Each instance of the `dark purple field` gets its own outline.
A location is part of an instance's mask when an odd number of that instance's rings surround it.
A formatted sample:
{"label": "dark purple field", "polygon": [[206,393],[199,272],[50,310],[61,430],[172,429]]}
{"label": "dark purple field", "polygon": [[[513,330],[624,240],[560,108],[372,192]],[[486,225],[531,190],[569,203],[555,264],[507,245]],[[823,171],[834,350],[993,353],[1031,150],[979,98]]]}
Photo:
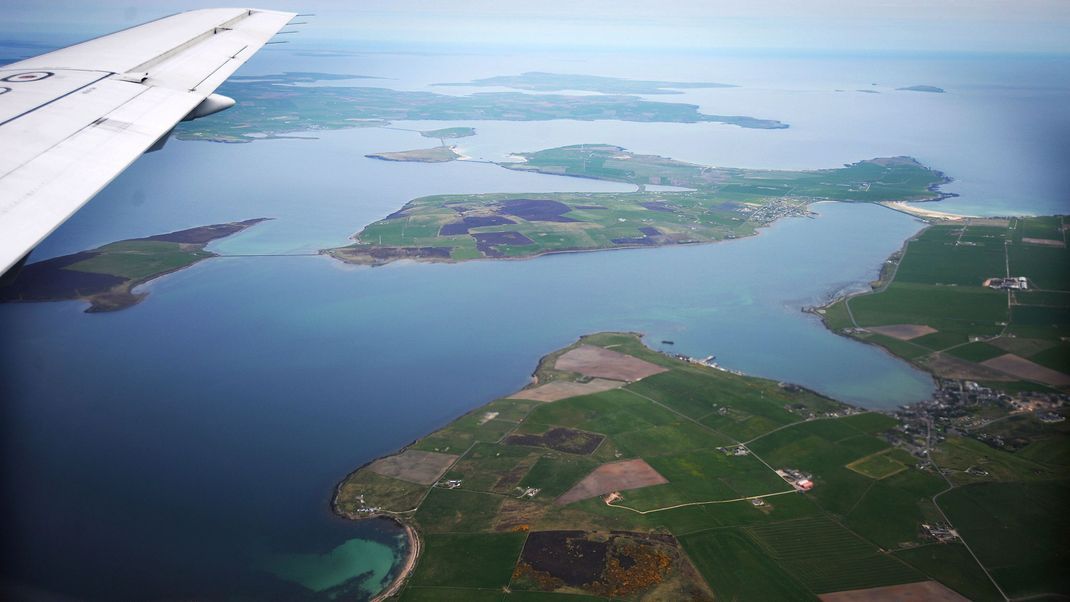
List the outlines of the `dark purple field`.
{"label": "dark purple field", "polygon": [[12,283],[0,288],[0,301],[41,301],[69,299],[105,292],[117,285],[124,283],[127,279],[118,276],[63,269],[65,267],[96,256],[94,252],[82,252],[30,264],[24,267]]}
{"label": "dark purple field", "polygon": [[508,232],[474,233],[471,235],[476,241],[478,250],[488,257],[500,257],[504,255],[495,248],[500,245],[511,245],[515,246],[535,244],[532,240],[520,233],[515,231],[506,231]]}
{"label": "dark purple field", "polygon": [[465,217],[459,222],[455,222],[443,225],[440,229],[439,236],[445,236],[463,234],[468,234],[470,228],[489,226],[513,224],[517,222],[502,216],[475,216]]}
{"label": "dark purple field", "polygon": [[214,240],[228,236],[266,220],[268,218],[259,218],[238,222],[212,225],[193,228],[134,240],[140,240],[170,242],[194,244],[205,244]]}
{"label": "dark purple field", "polygon": [[671,205],[665,202],[661,201],[652,201],[650,202],[644,202],[640,204],[647,209],[654,211],[665,212],[675,212]]}
{"label": "dark purple field", "polygon": [[563,222],[574,222],[578,220],[563,215],[572,209],[567,205],[558,201],[542,199],[509,199],[501,202],[500,213],[516,216],[528,221]]}

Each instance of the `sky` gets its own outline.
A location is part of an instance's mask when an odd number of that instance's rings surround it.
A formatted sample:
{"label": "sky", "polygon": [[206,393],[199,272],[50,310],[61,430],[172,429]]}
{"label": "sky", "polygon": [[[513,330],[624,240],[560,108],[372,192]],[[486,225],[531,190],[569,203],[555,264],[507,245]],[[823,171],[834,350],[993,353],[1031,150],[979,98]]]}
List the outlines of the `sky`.
{"label": "sky", "polygon": [[[540,0],[536,2],[510,2],[506,0],[302,0],[296,1],[256,0],[256,7],[315,14],[302,29],[301,44],[336,42],[408,44],[509,45],[531,48],[576,47],[648,50],[689,50],[718,49],[859,52],[1070,53],[1070,0],[644,0]],[[219,0],[145,0],[138,2],[88,2],[84,0],[3,0],[0,4],[0,38],[66,44],[184,10],[220,6]]]}

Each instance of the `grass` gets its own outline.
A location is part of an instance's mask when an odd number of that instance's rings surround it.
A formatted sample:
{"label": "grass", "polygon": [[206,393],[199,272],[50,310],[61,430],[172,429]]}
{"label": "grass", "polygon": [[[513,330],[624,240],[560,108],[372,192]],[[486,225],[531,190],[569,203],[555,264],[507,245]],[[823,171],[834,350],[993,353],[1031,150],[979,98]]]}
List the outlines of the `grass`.
{"label": "grass", "polygon": [[668,507],[685,503],[724,500],[785,491],[791,488],[783,480],[752,456],[728,456],[716,450],[705,450],[673,455],[647,458],[647,462],[670,483],[625,492],[623,505],[640,510]]}
{"label": "grass", "polygon": [[885,453],[878,453],[847,464],[847,468],[870,478],[878,480],[886,478],[907,469],[907,466]]}
{"label": "grass", "polygon": [[842,419],[832,419],[806,422],[788,427],[753,442],[750,447],[773,467],[799,469],[812,474],[816,487],[806,495],[813,497],[826,511],[846,515],[858,502],[873,483],[872,479],[847,468],[850,463],[890,447],[887,443],[861,431]]}
{"label": "grass", "polygon": [[451,490],[437,487],[431,490],[426,498],[420,505],[415,518],[424,532],[470,532],[489,531],[505,498],[499,495],[455,489]]}
{"label": "grass", "polygon": [[938,520],[938,515],[930,498],[947,487],[942,479],[932,474],[908,468],[882,480],[872,482],[863,495],[845,517],[845,524],[855,532],[884,549],[895,549],[905,545],[920,543],[921,524]]}
{"label": "grass", "polygon": [[200,250],[184,251],[180,244],[171,242],[134,240],[109,244],[97,249],[98,255],[68,266],[64,269],[115,275],[132,280],[140,280],[153,275],[186,267],[202,259],[214,256],[211,252]]}
{"label": "grass", "polygon": [[526,538],[526,533],[473,533],[455,534],[429,534],[424,537],[424,549],[412,577],[412,586],[487,588],[499,588],[507,585]]}
{"label": "grass", "polygon": [[680,537],[680,543],[718,598],[729,600],[816,600],[815,596],[798,580],[783,570],[778,563],[738,529],[722,529]]}
{"label": "grass", "polygon": [[963,545],[959,544],[932,544],[895,552],[895,556],[923,573],[976,602],[1002,602],[1003,598]]}
{"label": "grass", "polygon": [[[944,469],[950,469],[948,476],[954,484],[966,484],[981,481],[1014,481],[1057,478],[1060,471],[1033,461],[1026,456],[1021,456],[993,448],[972,438],[958,437],[948,437],[933,453],[933,460]],[[975,476],[964,472],[971,467],[980,468],[987,472],[989,476]]]}
{"label": "grass", "polygon": [[1070,577],[1064,569],[1070,557],[1070,519],[1065,511],[1065,501],[1070,494],[1070,480],[1056,480],[1019,483],[980,483],[957,488],[940,497],[939,502],[959,532],[1008,595],[1015,597],[1070,590]]}
{"label": "grass", "polygon": [[[336,507],[345,512],[355,512],[362,506],[380,507],[390,511],[398,512],[410,510],[416,507],[429,487],[375,474],[368,470],[360,470],[347,477],[339,487],[335,500]],[[360,495],[364,497],[363,505],[359,500]]]}
{"label": "grass", "polygon": [[876,587],[924,580],[921,574],[892,556],[878,552],[876,548],[828,518],[813,518],[768,525],[747,527],[747,533],[790,572],[812,591],[819,593]]}
{"label": "grass", "polygon": [[555,456],[546,456],[540,457],[520,482],[520,486],[540,488],[539,498],[553,499],[563,494],[596,467],[597,463],[590,459],[560,454]]}
{"label": "grass", "polygon": [[997,357],[1006,353],[1003,349],[983,342],[974,342],[945,351],[950,355],[969,361],[979,363]]}

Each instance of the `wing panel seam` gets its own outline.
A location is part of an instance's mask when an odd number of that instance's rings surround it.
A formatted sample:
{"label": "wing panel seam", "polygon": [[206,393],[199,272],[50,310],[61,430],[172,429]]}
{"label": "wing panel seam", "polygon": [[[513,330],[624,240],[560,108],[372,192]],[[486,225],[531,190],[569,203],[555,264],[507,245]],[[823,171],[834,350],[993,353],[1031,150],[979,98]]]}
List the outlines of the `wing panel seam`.
{"label": "wing panel seam", "polygon": [[66,93],[51,99],[50,100],[21,113],[1,122],[0,126],[2,126],[40,109],[95,84],[115,74],[112,72],[107,72],[106,74],[81,86],[71,90]]}

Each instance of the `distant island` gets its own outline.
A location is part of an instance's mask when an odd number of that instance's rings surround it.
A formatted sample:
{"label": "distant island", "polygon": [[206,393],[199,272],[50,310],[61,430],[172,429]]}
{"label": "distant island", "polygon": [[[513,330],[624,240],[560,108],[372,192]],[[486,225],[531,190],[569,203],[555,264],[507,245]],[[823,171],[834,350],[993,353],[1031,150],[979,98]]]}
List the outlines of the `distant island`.
{"label": "distant island", "polygon": [[462,157],[454,151],[454,147],[445,145],[426,149],[417,149],[405,151],[376,153],[365,155],[366,157],[388,161],[433,163],[448,162]]}
{"label": "distant island", "polygon": [[246,143],[264,139],[277,138],[296,132],[380,126],[396,120],[470,121],[475,120],[534,121],[567,119],[588,121],[601,120],[684,123],[717,122],[748,128],[781,129],[789,126],[779,121],[748,116],[703,114],[695,104],[648,101],[633,95],[572,95],[511,92],[478,93],[466,96],[455,96],[419,91],[406,91],[367,86],[313,86],[308,84],[321,80],[339,81],[354,77],[331,74],[289,73],[280,75],[231,79],[220,87],[220,93],[242,99],[236,106],[209,119],[184,122],[175,129],[175,136],[181,140],[199,140],[229,143]]}
{"label": "distant island", "polygon": [[[391,215],[368,226],[354,236],[355,244],[321,251],[348,263],[379,265],[402,259],[444,262],[489,258],[522,258],[561,252],[703,243],[755,234],[757,229],[782,217],[808,215],[807,205],[818,200],[879,202],[944,198],[935,188],[949,180],[942,174],[905,157],[874,159],[835,169],[796,172],[705,167],[658,156],[636,154],[611,144],[575,145],[516,155],[515,160],[498,164],[507,169],[579,177],[634,184],[639,189],[633,193],[572,193],[440,195],[415,199]],[[681,190],[661,191],[646,190],[652,185],[677,187]],[[420,160],[403,153],[393,160]]]}
{"label": "distant island", "polygon": [[[961,436],[930,437],[908,409],[896,416],[856,409],[798,386],[732,373],[705,359],[655,352],[632,333],[597,333],[542,358],[528,387],[478,408],[392,454],[362,466],[339,482],[332,502],[336,513],[355,520],[386,516],[403,524],[409,536],[408,556],[395,582],[379,596],[406,600],[499,599],[502,595],[568,594],[639,600],[860,600],[872,599],[1004,600],[996,583],[1015,598],[1062,589],[1064,564],[1050,559],[1065,556],[1067,521],[1061,500],[1068,494],[1065,426],[1026,430],[1029,446],[1013,454]],[[1015,430],[1007,413],[989,404],[986,418],[1008,418],[997,428]]]}
{"label": "distant island", "polygon": [[564,74],[541,72],[527,72],[516,76],[496,76],[463,83],[439,83],[433,85],[440,86],[465,87],[506,87],[517,89],[535,91],[563,91],[567,90],[588,91],[609,94],[679,94],[685,89],[718,88],[737,87],[731,84],[708,82],[681,82],[629,79],[588,75]]}
{"label": "distant island", "polygon": [[945,93],[946,91],[939,87],[928,85],[915,85],[911,86],[903,87],[896,89],[902,91],[911,91],[933,93]]}
{"label": "distant island", "polygon": [[25,302],[83,300],[90,304],[86,311],[91,313],[121,310],[133,306],[145,298],[146,293],[134,294],[131,289],[167,274],[180,270],[217,255],[204,249],[212,241],[240,232],[270,218],[258,218],[243,221],[198,227],[164,234],[115,242],[90,250],[33,263],[25,266],[11,283],[0,288],[0,302]]}
{"label": "distant island", "polygon": [[444,139],[455,139],[474,136],[476,135],[476,129],[472,127],[452,127],[440,129],[423,131],[419,132],[423,137]]}

